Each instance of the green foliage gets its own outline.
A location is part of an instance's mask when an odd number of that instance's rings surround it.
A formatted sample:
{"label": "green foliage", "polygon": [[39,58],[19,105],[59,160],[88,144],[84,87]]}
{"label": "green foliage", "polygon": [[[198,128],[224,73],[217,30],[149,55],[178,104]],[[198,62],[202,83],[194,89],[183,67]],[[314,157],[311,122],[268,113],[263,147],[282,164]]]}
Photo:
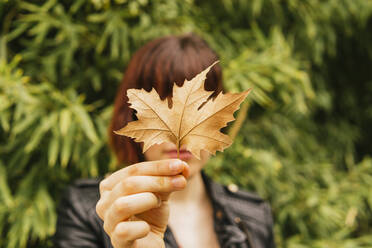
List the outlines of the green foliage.
{"label": "green foliage", "polygon": [[372,203],[372,162],[371,158],[372,94],[372,46],[372,2],[367,0],[295,0],[287,1],[265,0],[215,0],[199,1],[163,0],[159,1],[137,0],[88,0],[0,1],[0,247],[51,247],[50,238],[54,233],[58,200],[64,187],[77,177],[95,177],[115,169],[115,162],[107,146],[107,126],[110,119],[113,99],[124,69],[134,51],[151,39],[169,34],[198,33],[219,53],[224,71],[225,88],[230,91],[241,91],[252,87],[253,91],[233,128],[240,131],[232,147],[212,159],[206,170],[214,178],[223,183],[235,183],[246,189],[255,191],[270,201],[274,212],[277,247],[371,247]]}

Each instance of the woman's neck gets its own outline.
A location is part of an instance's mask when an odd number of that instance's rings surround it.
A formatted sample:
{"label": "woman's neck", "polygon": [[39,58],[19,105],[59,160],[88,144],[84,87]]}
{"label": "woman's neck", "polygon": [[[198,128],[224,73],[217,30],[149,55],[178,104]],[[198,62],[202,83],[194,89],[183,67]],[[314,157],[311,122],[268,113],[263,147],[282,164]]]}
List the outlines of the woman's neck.
{"label": "woman's neck", "polygon": [[170,208],[170,213],[168,225],[170,227],[175,238],[180,247],[219,247],[217,237],[214,230],[213,208],[210,201],[209,202],[205,186],[200,172],[189,179],[188,184],[184,190],[172,193],[169,198]]}
{"label": "woman's neck", "polygon": [[194,175],[188,180],[186,188],[184,190],[180,191],[173,192],[170,196],[169,201],[171,205],[176,206],[184,206],[198,204],[205,200],[207,196],[207,194],[203,180],[200,172]]}

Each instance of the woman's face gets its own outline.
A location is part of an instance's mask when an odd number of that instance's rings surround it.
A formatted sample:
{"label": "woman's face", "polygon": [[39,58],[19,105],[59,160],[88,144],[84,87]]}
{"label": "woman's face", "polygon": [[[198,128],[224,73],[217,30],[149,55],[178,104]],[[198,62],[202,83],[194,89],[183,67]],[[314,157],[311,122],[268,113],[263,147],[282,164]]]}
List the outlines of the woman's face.
{"label": "woman's face", "polygon": [[[175,145],[170,143],[163,143],[159,145],[153,145],[144,153],[146,161],[150,161],[168,159],[177,158],[177,150]],[[187,162],[190,167],[190,177],[198,173],[204,166],[208,160],[209,156],[208,152],[201,150],[201,159],[199,160],[196,158],[188,151],[182,147],[180,148],[179,158],[184,161]]]}

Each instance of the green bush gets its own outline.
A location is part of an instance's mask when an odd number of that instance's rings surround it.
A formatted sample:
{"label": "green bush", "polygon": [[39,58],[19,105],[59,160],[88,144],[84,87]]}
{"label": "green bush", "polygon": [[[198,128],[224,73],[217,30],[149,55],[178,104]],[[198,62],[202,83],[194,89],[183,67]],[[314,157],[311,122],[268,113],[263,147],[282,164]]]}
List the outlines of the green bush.
{"label": "green bush", "polygon": [[63,188],[73,180],[80,177],[95,177],[115,170],[115,160],[107,146],[107,127],[111,114],[113,100],[124,69],[134,51],[150,40],[165,35],[193,32],[203,37],[220,55],[226,90],[237,91],[253,88],[252,92],[242,107],[229,131],[236,138],[233,146],[212,159],[205,170],[216,180],[226,184],[234,183],[248,190],[256,191],[271,203],[275,220],[276,241],[279,247],[372,247],[371,227],[372,223],[372,161],[371,157],[372,123],[372,32],[372,2],[367,0],[293,0],[289,1],[267,0],[208,0],[204,1],[164,0],[155,1],[141,0],[56,0],[42,1],[0,0],[0,247],[51,247],[50,238],[55,231],[56,207]]}

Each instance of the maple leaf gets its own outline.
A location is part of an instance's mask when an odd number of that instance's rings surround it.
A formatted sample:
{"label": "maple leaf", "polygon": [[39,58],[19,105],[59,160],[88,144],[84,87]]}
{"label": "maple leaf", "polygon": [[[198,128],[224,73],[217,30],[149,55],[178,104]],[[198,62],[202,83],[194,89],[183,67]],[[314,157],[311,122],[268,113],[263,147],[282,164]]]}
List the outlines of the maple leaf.
{"label": "maple leaf", "polygon": [[205,150],[214,155],[217,150],[221,151],[231,145],[232,141],[228,136],[220,132],[221,128],[225,127],[227,123],[234,120],[233,114],[239,107],[250,91],[250,89],[241,93],[234,93],[218,94],[215,99],[208,99],[215,91],[204,91],[204,84],[207,74],[212,66],[219,62],[217,61],[189,81],[185,80],[184,84],[180,87],[174,83],[172,101],[172,105],[170,108],[167,100],[161,100],[154,88],[149,93],[143,89],[128,89],[127,94],[131,107],[137,111],[137,121],[129,122],[126,126],[115,132],[116,134],[123,135],[133,138],[137,142],[144,142],[143,152],[153,145],[165,142],[171,142],[177,146],[177,152],[183,144],[196,158],[200,159],[200,151]]}

